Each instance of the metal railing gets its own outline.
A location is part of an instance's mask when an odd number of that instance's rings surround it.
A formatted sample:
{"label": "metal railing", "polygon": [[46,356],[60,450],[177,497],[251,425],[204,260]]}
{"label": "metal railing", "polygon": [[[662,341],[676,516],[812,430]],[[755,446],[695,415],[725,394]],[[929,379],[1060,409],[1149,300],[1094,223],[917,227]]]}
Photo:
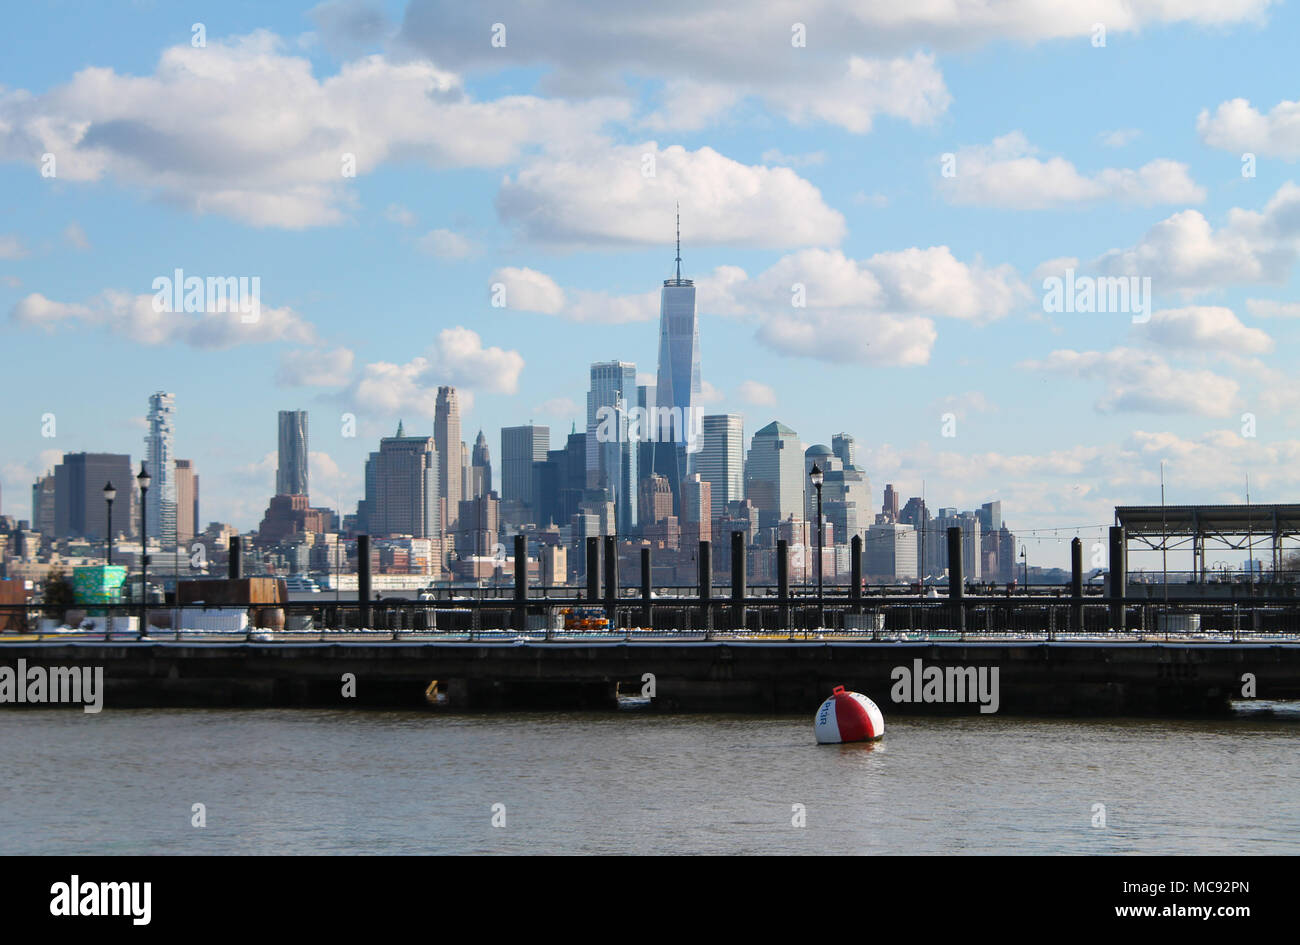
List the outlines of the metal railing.
{"label": "metal railing", "polygon": [[[871,595],[852,602],[843,594],[827,595],[820,605],[815,596],[792,595],[787,602],[768,595],[749,596],[740,601],[729,598],[619,596],[611,614],[603,602],[537,594],[521,602],[509,596],[432,600],[378,600],[365,607],[355,601],[314,601],[252,606],[150,605],[147,638],[153,640],[406,640],[414,639],[481,640],[650,639],[767,640],[850,639],[883,642],[921,640],[983,640],[1300,641],[1300,602],[1268,599],[1221,601],[1203,599],[1174,601],[1058,596],[969,596],[962,599]],[[24,604],[0,606],[0,642],[22,640],[111,639],[125,642],[140,637],[140,604],[97,605],[82,607]],[[565,611],[576,607],[593,608],[609,621],[606,629],[566,626]]]}

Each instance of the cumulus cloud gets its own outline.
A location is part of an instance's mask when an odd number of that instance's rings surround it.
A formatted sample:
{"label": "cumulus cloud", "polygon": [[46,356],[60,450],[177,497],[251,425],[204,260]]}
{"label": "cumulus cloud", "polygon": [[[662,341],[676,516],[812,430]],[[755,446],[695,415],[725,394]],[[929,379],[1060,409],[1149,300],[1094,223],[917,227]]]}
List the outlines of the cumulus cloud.
{"label": "cumulus cloud", "polygon": [[1209,146],[1239,153],[1249,152],[1264,156],[1293,160],[1300,158],[1300,101],[1281,101],[1266,114],[1262,114],[1243,98],[1236,98],[1220,104],[1212,115],[1208,110],[1201,110],[1197,120],[1197,130],[1203,142]]}
{"label": "cumulus cloud", "polygon": [[1230,209],[1226,223],[1216,230],[1202,214],[1195,210],[1180,211],[1152,226],[1133,247],[1108,251],[1093,263],[1106,274],[1151,277],[1156,292],[1176,291],[1189,294],[1236,284],[1266,282],[1285,283],[1300,251],[1300,188],[1290,182],[1283,184],[1260,211]]}
{"label": "cumulus cloud", "polygon": [[1137,169],[1107,168],[1088,176],[1078,171],[1072,163],[1058,156],[1042,160],[1024,135],[1017,131],[995,139],[990,145],[963,148],[955,153],[955,176],[939,178],[940,190],[952,204],[1020,209],[1042,209],[1104,201],[1143,205],[1203,202],[1206,192],[1192,181],[1186,165],[1166,159],[1156,159]]}
{"label": "cumulus cloud", "polygon": [[548,275],[529,268],[503,267],[493,271],[489,278],[490,295],[494,295],[496,286],[503,286],[502,307],[512,310],[560,316],[576,322],[615,324],[650,321],[658,315],[658,293],[654,291],[632,295],[620,296],[598,291],[564,290]]}
{"label": "cumulus cloud", "polygon": [[1021,366],[1025,369],[1086,379],[1098,379],[1106,382],[1107,390],[1095,405],[1099,411],[1108,413],[1125,412],[1180,413],[1217,417],[1228,416],[1236,408],[1239,386],[1236,381],[1202,369],[1173,368],[1162,356],[1122,347],[1108,351],[1055,350],[1046,359],[1025,361]]}
{"label": "cumulus cloud", "polygon": [[[753,278],[741,267],[721,266],[697,280],[697,311],[704,316],[722,316],[756,322],[756,338],[780,353],[831,361],[913,366],[927,363],[937,335],[933,316],[983,323],[1003,317],[1032,297],[1013,267],[958,261],[946,246],[883,252],[858,262],[837,250],[808,249],[787,255]],[[492,274],[493,283],[505,286],[507,308],[556,314],[576,321],[626,322],[651,320],[658,314],[658,291],[625,296],[566,291],[548,276],[535,270],[502,268]]]}
{"label": "cumulus cloud", "polygon": [[1244,325],[1230,308],[1219,306],[1193,306],[1182,308],[1158,310],[1152,313],[1149,322],[1134,328],[1135,332],[1144,334],[1151,340],[1165,347],[1201,351],[1212,354],[1224,354],[1251,355],[1267,353],[1273,349],[1273,341],[1267,333]]}
{"label": "cumulus cloud", "polygon": [[691,75],[691,86],[667,88],[660,121],[676,115],[668,108],[681,101],[687,127],[745,97],[754,96],[794,119],[827,120],[857,133],[870,128],[874,115],[889,114],[921,124],[945,110],[950,98],[928,54],[917,54],[917,49],[970,49],[984,44],[1088,37],[1099,21],[1114,35],[1170,23],[1226,24],[1261,18],[1270,0],[1236,0],[1174,4],[1146,0],[1118,5],[1110,0],[1085,0],[1065,6],[1035,3],[989,3],[970,0],[932,4],[846,4],[829,0],[759,6],[739,0],[710,0],[631,7],[566,0],[540,5],[524,0],[504,0],[493,7],[492,19],[507,26],[507,45],[492,48],[485,19],[451,0],[415,0],[407,6],[398,41],[451,68],[469,71],[537,68],[549,90],[579,97],[630,87],[635,79],[673,83]]}
{"label": "cumulus cloud", "polygon": [[465,91],[458,76],[421,60],[393,61],[377,53],[345,63],[336,74],[318,79],[307,59],[284,54],[280,38],[264,31],[226,40],[209,37],[206,49],[183,44],[165,50],[152,76],[130,76],[100,66],[83,69],[64,84],[37,95],[21,90],[0,93],[0,158],[36,164],[45,151],[57,155],[59,179],[78,181],[111,179],[142,188],[195,213],[216,213],[258,226],[297,228],[341,222],[355,201],[345,173],[352,162],[359,177],[390,161],[416,161],[436,168],[499,167],[552,140],[574,147],[591,140],[605,120],[626,116],[628,103],[605,100],[572,103],[521,95],[477,102]]}
{"label": "cumulus cloud", "polygon": [[245,322],[246,315],[238,311],[171,312],[154,310],[154,294],[133,295],[116,290],[105,290],[86,303],[68,303],[52,300],[39,293],[32,293],[19,300],[10,311],[10,319],[14,324],[53,332],[61,328],[99,328],[121,338],[145,345],[185,344],[196,348],[219,350],[239,345],[282,341],[309,344],[316,343],[315,328],[290,308],[261,305],[255,321]]}
{"label": "cumulus cloud", "polygon": [[539,157],[504,179],[495,203],[500,220],[516,227],[525,238],[546,244],[600,248],[670,244],[674,233],[674,204],[680,200],[686,245],[721,244],[775,248],[838,244],[846,232],[844,217],[825,203],[819,190],[789,168],[743,165],[706,146],[692,152],[678,145],[661,148],[653,141],[640,145],[613,146]]}

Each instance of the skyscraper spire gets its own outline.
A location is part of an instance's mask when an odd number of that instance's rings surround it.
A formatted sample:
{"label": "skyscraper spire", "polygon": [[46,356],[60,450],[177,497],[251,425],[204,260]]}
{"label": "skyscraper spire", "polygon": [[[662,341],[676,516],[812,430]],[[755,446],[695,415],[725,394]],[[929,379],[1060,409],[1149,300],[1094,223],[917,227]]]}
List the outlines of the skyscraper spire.
{"label": "skyscraper spire", "polygon": [[679,284],[681,280],[680,232],[680,204],[678,201],[677,206],[676,221],[677,225],[676,234],[676,247],[677,251],[676,260],[676,278]]}

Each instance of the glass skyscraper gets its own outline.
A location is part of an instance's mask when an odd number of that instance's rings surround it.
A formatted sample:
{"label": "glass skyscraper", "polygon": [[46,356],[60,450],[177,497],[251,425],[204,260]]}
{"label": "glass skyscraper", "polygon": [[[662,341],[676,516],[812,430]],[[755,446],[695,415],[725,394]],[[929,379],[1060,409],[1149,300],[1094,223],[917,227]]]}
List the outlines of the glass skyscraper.
{"label": "glass skyscraper", "polygon": [[592,363],[590,371],[590,387],[587,404],[586,466],[588,489],[604,489],[614,503],[617,529],[621,534],[630,534],[637,524],[638,446],[635,429],[629,430],[632,409],[637,406],[636,364],[620,361]]}
{"label": "glass skyscraper", "polygon": [[299,410],[287,411],[283,410],[278,413],[278,460],[276,490],[276,495],[308,495],[308,412]]}
{"label": "glass skyscraper", "polygon": [[680,492],[682,481],[692,469],[692,455],[699,449],[700,409],[702,384],[699,328],[696,313],[696,294],[693,281],[681,278],[680,233],[680,218],[679,214],[675,278],[664,280],[661,296],[659,359],[655,396],[655,450],[654,471],[668,478],[674,497],[674,511],[681,515]]}

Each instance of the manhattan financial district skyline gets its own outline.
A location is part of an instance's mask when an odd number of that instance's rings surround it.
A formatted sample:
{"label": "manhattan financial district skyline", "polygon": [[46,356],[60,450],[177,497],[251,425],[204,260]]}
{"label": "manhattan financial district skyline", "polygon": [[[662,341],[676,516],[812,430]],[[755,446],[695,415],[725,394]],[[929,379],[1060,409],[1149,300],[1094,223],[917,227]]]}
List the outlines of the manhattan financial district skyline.
{"label": "manhattan financial district skyline", "polygon": [[[439,386],[432,433],[408,433],[403,419],[364,463],[364,494],[352,512],[311,503],[308,412],[279,410],[275,491],[258,526],[250,531],[215,520],[202,527],[198,470],[192,461],[175,457],[176,407],[174,395],[160,390],[148,398],[143,469],[150,477],[145,500],[153,571],[161,581],[214,572],[227,553],[231,535],[244,534],[245,573],[291,577],[305,589],[344,585],[356,569],[355,535],[370,534],[377,589],[410,589],[440,582],[498,580],[506,570],[512,535],[528,536],[529,568],[544,585],[577,584],[584,579],[586,538],[613,534],[621,538],[620,567],[635,571],[641,546],[653,550],[657,584],[693,584],[699,541],[712,541],[716,573],[730,571],[730,534],[744,533],[751,581],[775,582],[778,541],[787,542],[791,580],[807,582],[816,574],[818,498],[813,476],[820,478],[822,573],[828,582],[847,579],[851,538],[863,539],[865,578],[881,584],[946,579],[946,529],[962,528],[964,577],[971,583],[1009,583],[1030,577],[996,498],[971,511],[934,505],[923,496],[904,497],[888,482],[876,501],[868,471],[858,465],[854,435],[833,433],[830,445],[804,442],[792,428],[772,419],[746,439],[742,413],[704,413],[699,324],[693,281],[681,276],[680,228],[674,276],[662,282],[656,383],[638,383],[636,363],[616,360],[590,364],[585,429],[553,440],[550,426],[530,423],[500,429],[499,474],[494,476],[491,448],[482,429],[471,446],[462,439],[460,401],[455,386]],[[63,461],[32,484],[31,518],[18,521],[0,505],[0,539],[7,575],[39,580],[56,567],[104,559],[109,514],[103,491],[111,481],[122,498],[113,521],[114,563],[139,567],[139,498],[129,454],[64,453]],[[1034,569],[1040,581],[1060,579],[1059,570]]]}

